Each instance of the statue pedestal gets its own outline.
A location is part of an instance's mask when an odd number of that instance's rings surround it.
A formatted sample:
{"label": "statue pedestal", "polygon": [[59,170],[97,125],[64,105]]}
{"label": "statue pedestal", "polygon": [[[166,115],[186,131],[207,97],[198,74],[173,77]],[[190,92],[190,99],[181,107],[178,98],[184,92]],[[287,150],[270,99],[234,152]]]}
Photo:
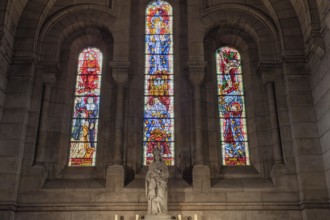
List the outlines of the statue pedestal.
{"label": "statue pedestal", "polygon": [[172,217],[168,215],[146,215],[144,218],[144,220],[172,220]]}

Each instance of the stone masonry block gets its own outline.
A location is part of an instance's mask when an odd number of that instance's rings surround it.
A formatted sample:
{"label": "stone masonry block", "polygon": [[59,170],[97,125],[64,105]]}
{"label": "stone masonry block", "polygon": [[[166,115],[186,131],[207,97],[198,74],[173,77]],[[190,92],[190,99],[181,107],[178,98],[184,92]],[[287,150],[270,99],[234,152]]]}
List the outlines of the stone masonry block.
{"label": "stone masonry block", "polygon": [[193,168],[193,188],[195,192],[207,192],[209,191],[211,186],[210,179],[210,170],[208,166],[202,165],[195,165]]}

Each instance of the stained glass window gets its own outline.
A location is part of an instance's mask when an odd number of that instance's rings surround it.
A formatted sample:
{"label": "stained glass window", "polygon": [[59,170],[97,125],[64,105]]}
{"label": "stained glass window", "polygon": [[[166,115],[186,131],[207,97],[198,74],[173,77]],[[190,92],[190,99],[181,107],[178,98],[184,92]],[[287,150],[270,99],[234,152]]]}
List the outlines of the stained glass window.
{"label": "stained glass window", "polygon": [[243,88],[243,80],[242,75],[241,60],[239,52],[235,49],[230,47],[223,47],[216,50],[217,72],[218,98],[220,125],[222,155],[222,161],[223,165],[233,166],[246,165],[250,164],[249,158],[248,141],[246,122],[246,117]]}
{"label": "stained glass window", "polygon": [[101,83],[102,64],[103,56],[100,50],[96,48],[87,48],[82,51],[79,56],[77,74],[75,92],[73,115],[71,131],[69,166],[95,166],[96,150],[98,141],[97,140],[99,116],[100,93]]}
{"label": "stained glass window", "polygon": [[170,4],[161,0],[157,0],[152,2],[148,5],[146,10],[145,51],[145,81],[144,120],[144,130],[143,147],[144,151],[143,158],[144,165],[149,165],[153,160],[153,150],[156,148],[161,149],[163,160],[167,165],[174,165],[174,90],[173,86],[174,82],[173,71],[173,44],[172,25],[173,23],[172,8]]}

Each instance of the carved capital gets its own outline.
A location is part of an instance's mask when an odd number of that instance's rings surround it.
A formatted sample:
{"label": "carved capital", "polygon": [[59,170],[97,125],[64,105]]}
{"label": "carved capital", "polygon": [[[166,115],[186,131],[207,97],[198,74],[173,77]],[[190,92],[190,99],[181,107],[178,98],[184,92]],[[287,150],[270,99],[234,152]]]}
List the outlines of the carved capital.
{"label": "carved capital", "polygon": [[56,80],[56,74],[57,76],[60,72],[60,69],[57,63],[40,63],[38,64],[37,65],[37,69],[36,67],[37,74],[42,76],[43,81],[45,84],[49,84],[51,85],[55,84]]}
{"label": "carved capital", "polygon": [[50,86],[55,84],[56,80],[56,78],[55,74],[47,74],[43,75],[43,82],[48,85],[50,85]]}
{"label": "carved capital", "polygon": [[130,63],[131,62],[112,62],[111,61],[110,66],[112,70],[112,74],[113,78],[115,81],[119,86],[125,86],[129,79]]}
{"label": "carved capital", "polygon": [[205,62],[188,62],[187,65],[187,69],[189,77],[190,82],[195,86],[200,86],[203,81],[205,77],[206,67],[207,63]]}
{"label": "carved capital", "polygon": [[286,76],[293,75],[308,75],[309,73],[308,66],[309,65],[304,62],[299,62],[293,63],[289,62],[285,62],[284,65],[284,73]]}
{"label": "carved capital", "polygon": [[282,63],[280,62],[260,62],[258,66],[258,73],[261,78],[263,83],[266,84],[270,82],[274,82],[277,77],[278,76],[282,74],[283,70]]}

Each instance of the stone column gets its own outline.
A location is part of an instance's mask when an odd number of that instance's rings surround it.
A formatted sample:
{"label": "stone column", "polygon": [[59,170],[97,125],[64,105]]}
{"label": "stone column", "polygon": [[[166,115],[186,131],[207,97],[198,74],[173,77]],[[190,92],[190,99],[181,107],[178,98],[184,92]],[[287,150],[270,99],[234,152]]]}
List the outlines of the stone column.
{"label": "stone column", "polygon": [[41,106],[40,114],[40,118],[38,132],[38,137],[36,149],[35,164],[41,164],[45,162],[46,156],[47,132],[48,124],[48,115],[50,99],[52,86],[55,84],[56,80],[55,74],[47,74],[43,76],[43,86]]}
{"label": "stone column", "polygon": [[193,86],[194,90],[194,110],[195,146],[194,155],[195,157],[193,171],[193,188],[195,192],[206,192],[210,190],[210,170],[208,166],[204,165],[203,148],[202,119],[201,96],[201,88],[200,88],[205,76],[206,62],[190,62],[187,64],[189,79]]}
{"label": "stone column", "polygon": [[114,164],[117,164],[122,165],[122,151],[123,145],[124,113],[124,88],[128,82],[129,64],[128,62],[112,62],[111,64],[112,70],[112,74],[113,78],[117,84],[117,92],[116,109],[115,132],[115,142],[113,160]]}
{"label": "stone column", "polygon": [[270,113],[270,119],[272,131],[273,146],[274,162],[276,164],[283,164],[283,157],[281,144],[281,140],[279,128],[278,117],[277,107],[275,93],[275,83],[273,82],[268,82],[266,85],[267,92],[268,102]]}
{"label": "stone column", "polygon": [[201,89],[200,87],[203,81],[205,76],[205,72],[206,64],[205,62],[189,62],[188,65],[189,80],[193,86],[194,94],[193,98],[194,100],[194,119],[195,137],[194,164],[203,164],[204,162],[203,155],[203,151],[202,122],[201,100]]}
{"label": "stone column", "polygon": [[124,123],[124,97],[125,87],[128,81],[129,69],[130,65],[129,62],[112,62],[110,65],[112,69],[112,75],[117,85],[116,111],[115,128],[115,142],[113,154],[113,165],[109,166],[107,173],[107,187],[112,191],[117,191],[121,190],[124,186],[124,169],[122,164],[123,158],[122,152],[123,148]]}
{"label": "stone column", "polygon": [[277,103],[276,98],[275,83],[276,77],[282,74],[281,65],[282,64],[261,64],[259,67],[259,72],[266,87],[267,92],[268,108],[269,106],[270,116],[270,126],[272,130],[272,138],[274,161],[274,165],[284,164],[283,163],[283,151],[282,147],[280,129],[278,115]]}

